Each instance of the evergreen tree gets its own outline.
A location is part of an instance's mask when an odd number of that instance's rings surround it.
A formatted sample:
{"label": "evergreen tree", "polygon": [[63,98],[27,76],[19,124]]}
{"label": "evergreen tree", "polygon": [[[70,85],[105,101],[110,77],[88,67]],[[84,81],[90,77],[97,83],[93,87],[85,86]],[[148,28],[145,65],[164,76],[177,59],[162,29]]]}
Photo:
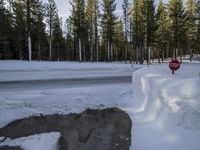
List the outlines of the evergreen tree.
{"label": "evergreen tree", "polygon": [[33,43],[32,42],[34,34],[35,29],[35,25],[38,19],[39,14],[40,15],[42,7],[42,2],[39,0],[19,0],[21,3],[22,4],[25,15],[26,25],[27,44],[28,48],[28,60],[31,61],[32,59],[32,51],[34,47]]}
{"label": "evergreen tree", "polygon": [[99,43],[99,38],[98,23],[100,14],[99,7],[99,1],[98,0],[94,0],[94,37],[95,47],[96,57],[96,61],[99,61],[99,47],[98,49]]}
{"label": "evergreen tree", "polygon": [[146,0],[146,43],[147,51],[146,49],[147,53],[146,52],[147,56],[147,61],[149,64],[150,60],[149,60],[150,58],[150,49],[152,49],[154,41],[155,24],[155,11],[154,0]]}
{"label": "evergreen tree", "polygon": [[35,58],[39,59],[39,60],[43,59],[47,60],[48,59],[46,53],[48,44],[46,32],[45,29],[46,31],[46,26],[44,22],[44,13],[45,15],[44,11],[44,7],[42,6],[40,6],[39,10],[38,8],[38,12],[37,19],[35,21],[35,32],[34,30],[35,36],[35,51],[36,51],[35,54]]}
{"label": "evergreen tree", "polygon": [[31,31],[31,1],[29,0],[25,0],[23,1],[26,6],[26,21],[27,27],[26,25],[27,29],[27,33],[28,41],[27,39],[28,43],[28,58],[30,62],[32,59],[32,46]]}
{"label": "evergreen tree", "polygon": [[129,17],[128,19],[129,11],[129,4],[128,0],[124,0],[123,3],[122,8],[123,6],[123,14],[124,22],[125,36],[125,63],[127,63],[128,51],[128,23]]}
{"label": "evergreen tree", "polygon": [[1,26],[0,35],[0,59],[7,59],[11,58],[12,59],[14,54],[13,53],[11,50],[12,36],[12,21],[11,19],[12,17],[10,13],[4,6],[5,4],[3,0],[0,0],[0,28]]}
{"label": "evergreen tree", "polygon": [[199,57],[200,53],[200,0],[197,0],[197,6],[196,10],[197,16],[197,41],[196,46],[198,55],[197,56],[200,61],[200,55]]}
{"label": "evergreen tree", "polygon": [[14,26],[14,30],[15,36],[14,34],[16,41],[15,39],[14,48],[15,46],[18,52],[18,56],[17,58],[21,60],[23,59],[23,55],[25,51],[26,32],[26,22],[24,18],[25,18],[25,12],[21,1],[20,0],[16,0],[16,1],[10,3],[11,7],[12,5],[13,10]]}
{"label": "evergreen tree", "polygon": [[47,12],[46,14],[48,27],[49,33],[49,60],[53,59],[52,58],[52,34],[53,34],[52,32],[53,26],[56,16],[56,15],[58,11],[54,0],[48,0],[48,4],[46,4],[46,12]]}
{"label": "evergreen tree", "polygon": [[115,42],[117,49],[116,47],[116,52],[115,57],[116,55],[116,61],[121,60],[121,61],[124,60],[124,56],[126,55],[124,52],[124,48],[126,47],[125,42],[126,44],[126,38],[125,33],[123,29],[123,23],[121,19],[120,19],[116,26],[116,44]]}
{"label": "evergreen tree", "polygon": [[173,39],[174,54],[173,54],[175,59],[177,59],[177,49],[179,49],[179,51],[180,51],[184,36],[185,26],[184,21],[185,23],[185,18],[183,4],[182,0],[170,0],[169,3],[169,13],[170,19],[172,22]]}
{"label": "evergreen tree", "polygon": [[90,55],[90,61],[92,62],[94,57],[93,54],[93,46],[94,30],[94,21],[95,9],[94,0],[88,0],[87,3],[85,17],[88,30],[89,39]]}
{"label": "evergreen tree", "polygon": [[160,0],[157,11],[156,16],[156,27],[155,38],[156,46],[158,49],[158,54],[159,52],[158,58],[159,56],[159,62],[160,60],[160,51],[162,51],[162,61],[164,60],[165,54],[167,52],[165,52],[167,48],[168,43],[169,44],[171,32],[170,34],[170,22],[169,17],[167,13],[167,11],[164,5],[162,0]]}
{"label": "evergreen tree", "polygon": [[83,44],[86,33],[85,24],[85,1],[83,0],[72,0],[71,4],[72,6],[72,11],[71,18],[74,30],[74,37],[75,49],[74,53],[75,59],[76,61],[76,51],[78,48],[79,60],[81,63],[82,61],[82,49],[84,46],[84,44]]}
{"label": "evergreen tree", "polygon": [[57,55],[57,59],[59,62],[60,58],[60,52],[63,40],[63,35],[61,25],[61,21],[58,15],[59,14],[56,14],[55,19],[53,23],[53,27],[52,31],[53,35],[52,33],[52,39],[53,47],[55,47],[56,51],[55,51],[57,54],[55,56]]}
{"label": "evergreen tree", "polygon": [[131,13],[133,29],[133,34],[135,49],[135,60],[137,64],[139,60],[140,58],[140,63],[142,64],[144,60],[144,50],[145,28],[146,24],[145,23],[145,4],[143,0],[135,0],[132,5],[132,11]]}
{"label": "evergreen tree", "polygon": [[191,50],[195,48],[196,41],[197,43],[196,38],[197,34],[196,19],[196,4],[194,0],[187,0],[186,5],[186,27],[187,29],[186,34],[187,38],[188,46],[190,53],[190,61],[192,61],[192,56],[193,50]]}
{"label": "evergreen tree", "polygon": [[66,47],[67,53],[67,60],[75,60],[72,58],[74,58],[72,50],[73,50],[73,33],[72,20],[71,22],[70,18],[67,18],[66,22],[65,23],[66,38],[66,42],[67,48]]}
{"label": "evergreen tree", "polygon": [[113,48],[112,50],[113,42],[113,38],[115,33],[114,26],[115,26],[117,17],[115,16],[114,12],[116,9],[116,5],[115,0],[103,0],[102,7],[103,11],[102,18],[103,37],[103,39],[105,39],[107,43],[108,47],[107,54],[107,62],[112,61],[113,57]]}

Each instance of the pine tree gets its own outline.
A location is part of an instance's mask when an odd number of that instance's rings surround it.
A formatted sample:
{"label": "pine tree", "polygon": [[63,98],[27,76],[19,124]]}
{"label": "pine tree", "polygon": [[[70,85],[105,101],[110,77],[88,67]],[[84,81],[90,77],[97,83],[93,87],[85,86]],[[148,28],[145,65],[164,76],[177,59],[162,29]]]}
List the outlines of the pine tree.
{"label": "pine tree", "polygon": [[75,60],[73,59],[74,57],[72,52],[73,48],[73,33],[72,20],[71,22],[70,18],[67,18],[67,19],[65,23],[66,41],[67,49],[66,47],[67,51],[67,60]]}
{"label": "pine tree", "polygon": [[183,38],[184,38],[184,33],[183,35],[184,30],[184,26],[185,18],[183,4],[182,0],[170,0],[169,3],[169,13],[170,19],[172,22],[173,39],[174,37],[173,41],[174,49],[174,58],[177,59],[177,49],[179,49],[179,51],[180,51]]}
{"label": "pine tree", "polygon": [[31,31],[31,1],[29,0],[24,0],[24,4],[26,5],[26,19],[27,29],[27,33],[28,41],[27,39],[28,43],[28,52],[29,58],[28,56],[30,62],[32,59],[32,46]]}
{"label": "pine tree", "polygon": [[143,0],[135,0],[132,5],[132,10],[131,14],[133,29],[133,34],[135,49],[135,60],[137,64],[139,60],[140,58],[140,63],[142,64],[144,60],[144,50],[145,28],[146,24],[145,26],[145,4]]}
{"label": "pine tree", "polygon": [[13,10],[14,26],[15,39],[16,39],[14,47],[18,50],[18,59],[22,60],[23,58],[23,54],[25,50],[25,46],[26,32],[25,28],[26,26],[26,22],[24,18],[25,18],[25,12],[21,1],[20,0],[16,0],[16,1],[10,3],[10,6],[11,4]]}
{"label": "pine tree", "polygon": [[53,59],[52,58],[52,33],[53,35],[52,30],[53,26],[56,16],[56,15],[58,11],[54,0],[48,0],[48,4],[46,4],[46,12],[47,12],[46,14],[48,27],[49,33],[49,60]]}
{"label": "pine tree", "polygon": [[52,31],[53,35],[52,33],[52,39],[53,47],[55,47],[57,55],[57,59],[59,62],[60,58],[60,52],[63,39],[63,35],[61,25],[61,21],[58,15],[59,14],[56,14],[55,19],[53,23],[53,27]]}
{"label": "pine tree", "polygon": [[155,24],[155,11],[154,0],[146,0],[146,43],[147,51],[146,49],[147,53],[147,63],[151,62],[150,61],[150,51],[151,53],[150,49],[152,49],[154,40]]}
{"label": "pine tree", "polygon": [[164,5],[162,0],[160,0],[157,11],[156,16],[156,29],[155,36],[156,48],[158,48],[159,58],[158,58],[160,62],[160,51],[162,51],[162,61],[164,60],[167,46],[169,44],[171,32],[170,34],[170,22],[169,17],[167,13],[167,11]]}
{"label": "pine tree", "polygon": [[193,50],[191,50],[195,48],[196,41],[197,43],[196,38],[197,34],[196,19],[196,4],[194,0],[187,0],[186,5],[186,18],[187,16],[186,23],[186,27],[187,29],[186,34],[187,38],[188,46],[190,53],[190,61],[192,61],[192,56]]}
{"label": "pine tree", "polygon": [[39,9],[38,7],[38,14],[36,19],[35,17],[35,32],[34,30],[35,36],[35,51],[36,49],[35,58],[36,58],[40,60],[42,59],[42,57],[46,59],[47,61],[47,57],[45,56],[43,55],[45,55],[45,51],[48,44],[46,32],[45,29],[46,31],[46,26],[44,22],[44,16],[45,16],[43,4],[42,7],[41,5]]}
{"label": "pine tree", "polygon": [[88,0],[87,3],[85,17],[88,30],[89,39],[90,55],[90,61],[92,62],[94,57],[93,54],[93,46],[94,30],[94,17],[95,9],[94,0]]}
{"label": "pine tree", "polygon": [[199,57],[200,53],[200,0],[197,0],[197,4],[196,2],[197,6],[196,10],[197,16],[197,41],[196,46],[198,55],[197,56],[199,61],[200,59],[200,55]]}
{"label": "pine tree", "polygon": [[34,37],[32,37],[34,33],[34,28],[35,28],[34,26],[36,21],[37,21],[39,13],[40,13],[40,10],[42,6],[42,2],[39,0],[20,0],[21,3],[23,7],[25,13],[26,27],[27,42],[28,48],[28,60],[31,61],[32,59],[32,55],[33,43],[32,38]]}
{"label": "pine tree", "polygon": [[102,9],[103,9],[102,20],[103,36],[103,37],[106,41],[108,46],[107,55],[107,62],[112,61],[113,57],[113,38],[115,33],[114,26],[115,26],[117,17],[115,16],[114,12],[116,9],[116,5],[115,0],[103,0]]}
{"label": "pine tree", "polygon": [[0,28],[1,26],[0,35],[0,59],[6,59],[13,58],[13,54],[10,53],[12,53],[11,50],[11,45],[12,39],[11,41],[12,31],[12,24],[11,15],[9,11],[4,7],[5,4],[3,0],[0,0]]}
{"label": "pine tree", "polygon": [[100,14],[99,7],[99,1],[98,0],[94,0],[94,35],[95,47],[96,57],[96,61],[99,61],[99,47],[98,49],[99,43],[99,38],[98,23]]}
{"label": "pine tree", "polygon": [[83,44],[86,33],[85,30],[86,32],[85,23],[85,1],[83,0],[72,0],[71,4],[72,6],[72,11],[71,18],[74,29],[74,38],[75,48],[74,55],[76,58],[76,49],[78,49],[79,58],[79,62],[82,62],[82,49],[84,46],[84,44]]}
{"label": "pine tree", "polygon": [[124,57],[121,57],[127,54],[124,54],[124,48],[126,47],[125,42],[126,44],[126,38],[125,33],[123,29],[123,23],[121,19],[120,19],[116,26],[116,43],[115,43],[117,48],[116,51],[116,55],[115,53],[116,57],[116,61],[120,60],[124,60]]}
{"label": "pine tree", "polygon": [[124,0],[123,3],[122,8],[123,6],[123,16],[124,22],[125,36],[125,63],[127,63],[128,51],[128,23],[129,17],[128,19],[129,11],[129,4],[128,0]]}

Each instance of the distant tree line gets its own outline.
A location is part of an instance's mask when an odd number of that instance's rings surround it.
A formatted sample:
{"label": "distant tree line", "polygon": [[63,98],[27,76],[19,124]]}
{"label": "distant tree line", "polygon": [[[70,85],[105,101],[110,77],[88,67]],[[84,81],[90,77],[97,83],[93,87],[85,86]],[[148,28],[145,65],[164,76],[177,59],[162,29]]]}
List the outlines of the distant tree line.
{"label": "distant tree line", "polygon": [[123,13],[120,15],[116,13],[116,4],[115,0],[71,0],[71,15],[64,21],[59,17],[57,7],[54,0],[50,0],[46,3],[43,3],[42,0],[10,0],[7,2],[0,0],[0,59],[38,60],[61,61],[105,61],[109,62],[116,61],[123,61],[126,63],[131,62],[143,64],[145,62],[149,63],[153,59],[157,59],[161,62],[168,58],[177,58],[182,59],[185,55],[189,55],[191,60],[194,54],[200,54],[200,0],[187,0],[184,5],[182,0],[169,0],[168,4],[165,4],[160,0],[156,7],[154,0],[133,0],[131,4],[128,0],[124,0],[122,5]]}

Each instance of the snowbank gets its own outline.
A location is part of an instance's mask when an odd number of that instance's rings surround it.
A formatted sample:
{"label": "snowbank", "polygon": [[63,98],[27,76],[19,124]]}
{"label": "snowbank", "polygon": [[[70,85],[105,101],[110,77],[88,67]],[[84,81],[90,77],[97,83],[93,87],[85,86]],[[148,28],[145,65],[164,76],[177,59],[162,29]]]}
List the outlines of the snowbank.
{"label": "snowbank", "polygon": [[188,63],[184,63],[179,71],[175,72],[175,75],[172,75],[169,69],[167,64],[163,65],[153,65],[148,68],[144,68],[134,72],[132,77],[133,85],[132,83],[133,97],[136,105],[129,114],[132,116],[133,124],[132,134],[133,138],[133,143],[130,149],[139,150],[146,150],[144,149],[153,150],[169,150],[169,149],[173,150],[177,149],[186,150],[199,150],[200,148],[199,137],[200,139],[200,79],[199,75],[200,69],[200,64]]}
{"label": "snowbank", "polygon": [[174,73],[176,75],[172,75],[167,65],[160,65],[150,66],[150,68],[144,68],[137,71],[133,73],[133,79],[132,77],[133,85],[133,92],[134,100],[141,101],[141,105],[135,112],[141,112],[145,120],[151,121],[155,121],[162,127],[170,125],[174,126],[175,125],[188,129],[200,130],[200,78],[199,74],[200,70],[200,64],[183,64],[180,70]]}

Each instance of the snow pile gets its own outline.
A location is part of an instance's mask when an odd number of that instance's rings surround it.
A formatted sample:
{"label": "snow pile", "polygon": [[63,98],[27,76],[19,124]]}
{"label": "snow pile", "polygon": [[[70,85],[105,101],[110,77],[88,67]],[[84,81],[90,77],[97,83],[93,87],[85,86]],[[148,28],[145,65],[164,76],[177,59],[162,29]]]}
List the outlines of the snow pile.
{"label": "snow pile", "polygon": [[2,143],[0,143],[0,146],[12,146],[10,147],[20,146],[22,149],[27,150],[57,150],[58,148],[58,140],[60,137],[60,133],[54,132],[50,133],[46,133],[24,137],[12,140],[11,139],[7,139]]}
{"label": "snow pile", "polygon": [[174,73],[176,75],[172,75],[167,65],[160,65],[150,66],[150,68],[144,68],[140,70],[133,73],[133,92],[134,100],[137,100],[141,102],[140,107],[135,111],[139,113],[144,117],[146,121],[156,121],[161,128],[163,128],[170,125],[175,126],[173,125],[179,126],[186,129],[196,130],[200,130],[200,79],[199,75],[200,69],[200,64],[194,64],[190,65],[186,64],[183,64],[180,70]]}

